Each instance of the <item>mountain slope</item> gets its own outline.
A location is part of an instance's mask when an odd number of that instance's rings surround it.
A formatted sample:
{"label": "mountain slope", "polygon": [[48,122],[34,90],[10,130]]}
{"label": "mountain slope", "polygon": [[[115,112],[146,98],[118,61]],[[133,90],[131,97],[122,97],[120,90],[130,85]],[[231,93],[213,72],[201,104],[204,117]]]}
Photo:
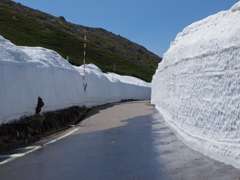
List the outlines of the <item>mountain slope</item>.
{"label": "mountain slope", "polygon": [[36,10],[27,7],[9,0],[0,0],[0,35],[17,45],[26,46],[39,46],[51,49],[59,53],[63,57],[65,58],[69,56],[71,64],[77,65],[81,65],[83,61],[83,44],[84,32],[87,31],[87,42],[86,63],[94,63],[104,72],[111,72],[113,68],[113,65],[116,61],[116,73],[138,77],[140,73],[142,79],[150,82],[159,62],[161,61],[161,58],[150,52],[145,48],[124,38],[119,35],[118,36],[101,28],[91,28],[78,25],[67,22],[62,16],[58,18],[46,13]]}

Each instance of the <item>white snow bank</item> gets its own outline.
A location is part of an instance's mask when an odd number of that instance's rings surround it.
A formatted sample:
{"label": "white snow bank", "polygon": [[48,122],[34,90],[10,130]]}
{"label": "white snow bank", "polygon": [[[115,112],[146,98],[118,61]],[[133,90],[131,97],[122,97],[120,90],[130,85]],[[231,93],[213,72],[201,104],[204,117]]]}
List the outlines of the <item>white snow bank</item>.
{"label": "white snow bank", "polygon": [[227,11],[223,11],[192,24],[179,33],[167,52],[164,55],[163,60],[159,65],[153,78],[152,85],[152,99],[151,101],[165,118],[173,130],[190,146],[210,156],[231,164],[240,168],[240,69],[240,1]]}
{"label": "white snow bank", "polygon": [[86,92],[84,92],[83,83],[83,67],[75,67],[70,64],[58,54],[54,51],[38,47],[22,47],[16,46],[9,41],[0,36],[0,124],[19,118],[24,115],[30,115],[35,114],[35,110],[38,101],[38,97],[41,97],[45,105],[42,109],[42,112],[51,111],[77,105],[82,106],[84,105],[89,107],[102,104],[119,101],[123,99],[150,99],[151,93],[151,84],[140,80],[139,87],[138,84],[138,79],[126,76],[120,76],[115,74],[112,82],[112,75],[103,73],[99,68],[92,64],[86,65],[85,77],[86,77],[85,83],[87,83]]}

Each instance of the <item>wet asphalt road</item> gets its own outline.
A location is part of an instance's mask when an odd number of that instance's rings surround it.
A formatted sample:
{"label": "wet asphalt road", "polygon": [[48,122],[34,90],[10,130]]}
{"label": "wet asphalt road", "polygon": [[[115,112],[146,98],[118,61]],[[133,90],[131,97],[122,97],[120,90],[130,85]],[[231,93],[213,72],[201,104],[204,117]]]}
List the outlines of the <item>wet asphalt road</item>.
{"label": "wet asphalt road", "polygon": [[165,180],[191,180],[212,179],[221,180],[240,179],[240,170],[233,167],[212,159],[188,147],[180,141],[165,123],[163,118],[157,112],[154,107],[145,105],[146,101],[137,101],[139,102],[118,103],[95,107],[85,120],[65,133],[71,132],[73,133],[63,138],[63,134],[33,144],[29,147],[0,153],[0,162],[5,162],[8,158],[2,155],[14,154],[18,156],[38,147],[35,151],[29,153],[21,157],[18,157],[9,162],[0,165],[0,180],[74,180],[85,179],[89,180],[102,179],[139,179],[150,180],[154,179]]}

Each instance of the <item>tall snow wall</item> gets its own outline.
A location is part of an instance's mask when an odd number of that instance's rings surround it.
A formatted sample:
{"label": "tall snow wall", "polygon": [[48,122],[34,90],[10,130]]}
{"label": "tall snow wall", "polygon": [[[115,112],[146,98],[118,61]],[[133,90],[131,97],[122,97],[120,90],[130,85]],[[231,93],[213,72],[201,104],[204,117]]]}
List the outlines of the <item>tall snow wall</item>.
{"label": "tall snow wall", "polygon": [[98,67],[92,64],[86,65],[85,76],[85,83],[87,83],[86,91],[84,91],[83,84],[83,67],[75,67],[70,64],[58,54],[54,51],[38,47],[22,47],[16,46],[9,41],[0,36],[0,124],[5,123],[23,116],[35,114],[35,109],[38,102],[38,97],[41,97],[44,103],[42,110],[42,112],[51,111],[65,108],[76,105],[89,107],[102,104],[119,101],[123,99],[150,99],[151,95],[151,84],[133,77],[116,75],[114,76],[112,81],[112,73],[107,74],[103,73]]}
{"label": "tall snow wall", "polygon": [[155,104],[157,109],[164,117],[169,125],[184,142],[190,146],[214,158],[231,164],[240,169],[240,1],[227,11],[223,11],[192,24],[179,33],[167,52],[164,55],[163,60],[158,67],[152,81],[152,86],[151,103]]}

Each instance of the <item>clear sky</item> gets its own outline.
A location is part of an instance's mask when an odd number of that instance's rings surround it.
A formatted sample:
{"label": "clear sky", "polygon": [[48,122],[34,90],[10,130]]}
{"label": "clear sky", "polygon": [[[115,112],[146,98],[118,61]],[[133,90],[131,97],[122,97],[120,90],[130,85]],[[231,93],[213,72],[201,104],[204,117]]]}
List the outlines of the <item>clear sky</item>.
{"label": "clear sky", "polygon": [[64,16],[67,21],[77,24],[90,27],[100,27],[121,36],[126,38],[147,48],[147,49],[161,57],[169,48],[171,41],[174,41],[176,35],[180,32],[187,26],[210,15],[214,14],[220,11],[229,9],[240,0],[40,0],[13,0],[24,5],[47,13],[57,17]]}

